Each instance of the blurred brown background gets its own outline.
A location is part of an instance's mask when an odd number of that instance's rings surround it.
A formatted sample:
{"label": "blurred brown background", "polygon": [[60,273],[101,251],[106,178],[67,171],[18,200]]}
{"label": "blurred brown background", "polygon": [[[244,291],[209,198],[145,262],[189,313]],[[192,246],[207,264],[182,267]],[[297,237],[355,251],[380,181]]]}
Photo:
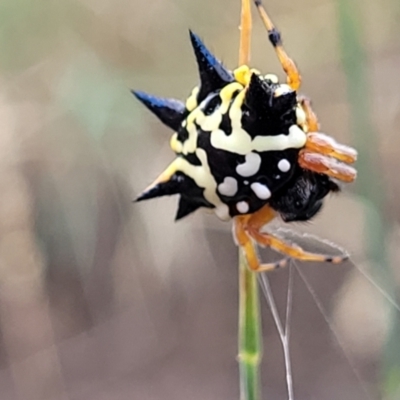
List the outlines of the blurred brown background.
{"label": "blurred brown background", "polygon": [[[167,198],[134,205],[131,200],[160,173],[174,156],[168,147],[170,133],[129,94],[130,87],[167,97],[185,98],[197,82],[196,67],[188,38],[188,28],[193,29],[230,68],[236,67],[238,48],[239,0],[112,0],[3,0],[0,5],[0,194],[0,400],[117,400],[238,399],[237,336],[237,251],[231,239],[230,226],[201,211],[177,224],[173,222],[177,198]],[[400,399],[400,313],[386,297],[396,300],[399,262],[400,124],[400,5],[398,1],[264,0],[283,35],[288,50],[300,67],[304,80],[303,91],[312,98],[324,131],[361,149],[359,184],[346,187],[344,193],[328,200],[324,212],[310,224],[299,224],[295,230],[311,231],[350,250],[355,264],[367,271],[383,288],[384,295],[350,263],[341,266],[299,265],[323,305],[333,332],[298,274],[295,278],[291,347],[296,399]],[[264,361],[262,370],[265,400],[286,399],[285,378],[280,342],[264,301]],[[266,72],[282,73],[255,12],[252,65]],[[287,270],[269,276],[281,309],[286,298]]]}

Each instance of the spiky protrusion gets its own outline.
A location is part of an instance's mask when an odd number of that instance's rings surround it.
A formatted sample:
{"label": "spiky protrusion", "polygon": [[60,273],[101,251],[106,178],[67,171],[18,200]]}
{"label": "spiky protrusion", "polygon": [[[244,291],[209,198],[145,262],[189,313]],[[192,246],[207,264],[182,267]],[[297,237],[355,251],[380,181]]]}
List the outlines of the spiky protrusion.
{"label": "spiky protrusion", "polygon": [[234,80],[233,74],[227,69],[221,63],[206,47],[199,37],[191,31],[189,31],[191,41],[196,58],[200,76],[200,90],[198,96],[198,102],[202,101],[207,95],[223,87]]}
{"label": "spiky protrusion", "polygon": [[243,127],[248,133],[253,138],[260,135],[278,135],[283,132],[287,132],[290,126],[296,123],[296,108],[297,100],[295,92],[286,87],[262,78],[254,72],[251,76],[244,102],[249,111],[243,115],[242,120]]}
{"label": "spiky protrusion", "polygon": [[162,98],[150,95],[141,91],[136,91],[132,90],[132,92],[138,100],[139,100],[152,112],[166,125],[170,128],[174,130],[178,130],[185,116],[185,106],[181,101],[173,99],[166,98]]}
{"label": "spiky protrusion", "polygon": [[161,182],[157,180],[151,185],[142,193],[137,197],[136,201],[138,202],[140,201],[168,195],[178,194],[182,192],[182,190],[185,185],[185,176],[181,173],[174,173],[168,180]]}
{"label": "spiky protrusion", "polygon": [[[177,221],[201,207],[213,208],[214,206],[205,199],[203,193],[204,189],[197,186],[191,178],[179,171],[176,167],[179,163],[176,161],[169,166],[164,173],[135,200],[140,201],[167,195],[181,194],[176,217]],[[197,104],[211,93],[219,90],[234,80],[233,74],[221,64],[205,46],[197,35],[190,31],[190,37],[198,66],[200,78],[200,88],[197,98]],[[137,98],[166,125],[174,130],[179,132],[182,122],[187,115],[188,111],[183,103],[177,100],[156,97],[140,91],[131,91]]]}
{"label": "spiky protrusion", "polygon": [[181,196],[179,201],[177,213],[175,217],[176,221],[181,219],[195,211],[199,208],[205,206],[201,202],[197,202],[189,199],[185,197]]}
{"label": "spiky protrusion", "polygon": [[285,112],[295,107],[297,100],[295,91],[290,91],[279,96],[275,96],[276,85],[268,83],[261,79],[261,77],[255,74],[252,74],[248,90],[247,91],[245,100],[245,104],[257,114],[260,115],[268,115],[269,110],[273,111],[274,114],[279,115],[280,111]]}
{"label": "spiky protrusion", "polygon": [[180,198],[177,213],[175,219],[178,220],[197,210],[198,208],[202,207],[213,208],[213,205],[208,202],[204,197],[202,188],[198,187],[192,179],[180,171],[174,172],[170,177],[168,172],[174,169],[174,161],[160,176],[135,200],[136,202],[169,195],[180,194]]}
{"label": "spiky protrusion", "polygon": [[[198,67],[200,78],[200,89],[197,98],[198,103],[203,100],[209,94],[223,87],[234,80],[233,74],[227,69],[215,57],[205,46],[197,35],[190,31],[189,32]],[[139,91],[132,90],[132,93],[152,112],[166,125],[172,129],[178,132],[182,122],[186,115],[186,109],[184,103],[178,100],[158,97]]]}

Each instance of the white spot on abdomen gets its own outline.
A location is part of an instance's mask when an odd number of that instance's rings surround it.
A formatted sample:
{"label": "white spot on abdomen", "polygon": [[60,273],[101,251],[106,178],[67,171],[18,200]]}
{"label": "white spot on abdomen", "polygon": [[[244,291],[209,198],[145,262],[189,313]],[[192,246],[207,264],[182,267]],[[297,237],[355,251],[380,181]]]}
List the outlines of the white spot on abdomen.
{"label": "white spot on abdomen", "polygon": [[259,170],[261,163],[261,158],[259,154],[255,153],[250,153],[245,156],[245,163],[241,164],[236,167],[236,172],[240,175],[244,177],[249,177],[256,174]]}
{"label": "white spot on abdomen", "polygon": [[239,213],[244,214],[248,212],[249,210],[249,204],[245,201],[241,201],[236,204],[236,207]]}
{"label": "white spot on abdomen", "polygon": [[265,200],[271,197],[271,193],[268,187],[265,185],[258,182],[256,182],[251,184],[251,188],[257,197],[262,200]]}
{"label": "white spot on abdomen", "polygon": [[238,188],[238,184],[236,179],[232,177],[226,177],[222,183],[218,185],[218,190],[221,195],[229,196],[230,197],[234,196],[237,192]]}
{"label": "white spot on abdomen", "polygon": [[278,167],[281,172],[287,172],[289,171],[291,167],[290,162],[286,159],[281,159],[278,164]]}

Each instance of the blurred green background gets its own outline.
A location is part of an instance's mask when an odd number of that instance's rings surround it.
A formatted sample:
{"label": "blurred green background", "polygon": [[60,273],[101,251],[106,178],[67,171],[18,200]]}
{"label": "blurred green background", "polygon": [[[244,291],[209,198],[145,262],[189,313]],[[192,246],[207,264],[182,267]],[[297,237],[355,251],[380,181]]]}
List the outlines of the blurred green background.
{"label": "blurred green background", "polygon": [[[167,198],[134,205],[131,200],[160,173],[173,157],[168,145],[170,133],[130,95],[130,87],[167,97],[185,98],[197,82],[196,66],[188,38],[188,27],[197,32],[228,67],[236,67],[238,48],[239,0],[198,1],[170,0],[37,0],[3,0],[0,4],[0,343],[0,400],[237,399],[239,395],[237,363],[237,251],[231,239],[230,226],[201,211],[177,224],[173,222],[177,198]],[[384,296],[350,262],[342,266],[300,265],[325,310],[325,318],[298,275],[295,282],[291,348],[296,399],[400,399],[400,314],[385,296],[398,302],[400,218],[400,137],[397,130],[400,123],[400,3],[395,0],[302,0],[263,0],[283,35],[287,50],[300,67],[304,82],[302,91],[312,98],[324,132],[360,149],[359,183],[346,187],[343,194],[328,199],[324,212],[309,224],[296,224],[295,230],[312,232],[348,248],[357,267],[367,271],[383,288]],[[278,337],[264,301],[264,399],[286,399],[282,353]],[[262,26],[254,11],[253,67],[284,77]],[[269,276],[279,304],[285,305],[287,270]],[[324,319],[331,321],[334,334]]]}

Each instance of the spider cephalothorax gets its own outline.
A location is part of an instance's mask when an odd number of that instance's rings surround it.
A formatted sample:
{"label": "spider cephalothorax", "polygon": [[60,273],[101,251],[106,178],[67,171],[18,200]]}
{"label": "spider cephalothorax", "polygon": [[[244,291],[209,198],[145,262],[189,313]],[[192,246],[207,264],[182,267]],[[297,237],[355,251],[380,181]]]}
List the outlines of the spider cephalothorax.
{"label": "spider cephalothorax", "polygon": [[[165,124],[175,131],[170,143],[176,157],[163,173],[136,200],[143,200],[177,193],[180,197],[176,220],[202,207],[213,209],[219,218],[225,220],[235,217],[237,242],[245,249],[250,237],[262,244],[268,245],[297,258],[302,258],[296,253],[285,251],[268,236],[268,240],[262,240],[259,229],[279,213],[285,222],[310,219],[321,209],[323,198],[330,192],[339,190],[336,181],[351,182],[357,174],[348,164],[355,161],[356,153],[353,149],[336,143],[332,138],[318,132],[319,125],[308,101],[297,93],[301,79],[294,64],[283,49],[279,33],[273,26],[259,1],[255,1],[269,33],[269,37],[288,76],[287,83],[280,83],[274,74],[263,75],[258,71],[247,66],[245,62],[238,68],[232,71],[224,67],[205,46],[197,35],[189,33],[199,70],[200,84],[193,91],[185,103],[176,100],[160,98],[137,91],[132,93]],[[260,269],[259,264],[251,260],[251,251],[247,249],[246,254],[251,268]],[[242,43],[248,37],[242,36]]]}

